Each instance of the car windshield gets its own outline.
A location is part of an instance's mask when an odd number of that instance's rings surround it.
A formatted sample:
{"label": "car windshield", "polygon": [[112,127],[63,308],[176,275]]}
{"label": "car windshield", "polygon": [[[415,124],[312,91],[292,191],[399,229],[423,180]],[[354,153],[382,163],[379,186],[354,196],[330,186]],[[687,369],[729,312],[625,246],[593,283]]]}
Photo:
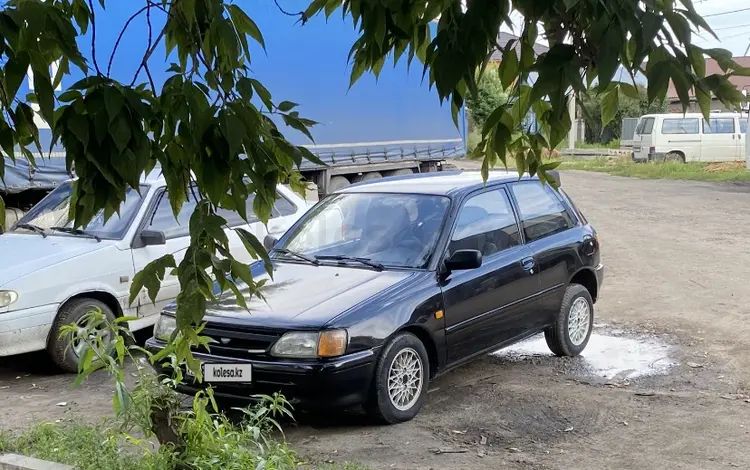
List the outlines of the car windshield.
{"label": "car windshield", "polygon": [[[50,235],[61,235],[73,236],[77,234],[64,229],[73,229],[73,222],[69,217],[69,212],[73,187],[72,182],[67,182],[60,185],[29,211],[16,225],[12,231],[17,232],[31,232],[41,229],[45,231]],[[128,189],[126,199],[120,208],[119,214],[112,215],[108,220],[104,221],[104,212],[100,211],[78,234],[84,234],[99,237],[103,239],[121,239],[126,233],[142,202],[142,197],[134,189]],[[142,185],[141,193],[145,194],[147,187]],[[52,228],[62,228],[58,230]]]}
{"label": "car windshield", "polygon": [[286,239],[275,247],[274,257],[290,258],[295,254],[298,261],[303,254],[309,260],[346,262],[351,261],[367,266],[362,261],[369,262],[371,267],[375,266],[422,269],[426,266],[435,249],[443,220],[450,202],[447,197],[415,194],[345,193],[331,196],[315,207]]}

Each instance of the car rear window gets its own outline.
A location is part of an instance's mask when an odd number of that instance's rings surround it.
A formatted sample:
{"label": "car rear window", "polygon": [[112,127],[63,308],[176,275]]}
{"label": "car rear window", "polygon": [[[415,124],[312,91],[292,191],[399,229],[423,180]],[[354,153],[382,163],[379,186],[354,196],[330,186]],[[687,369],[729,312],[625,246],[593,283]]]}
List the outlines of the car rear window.
{"label": "car rear window", "polygon": [[696,118],[670,118],[668,119],[664,119],[662,125],[662,134],[699,134],[699,120]]}
{"label": "car rear window", "polygon": [[653,132],[654,118],[652,117],[647,117],[640,120],[638,125],[636,129],[636,134],[643,135],[649,135]]}
{"label": "car rear window", "polygon": [[518,205],[522,226],[527,242],[532,242],[571,228],[576,224],[564,204],[551,188],[538,182],[523,182],[510,185]]}

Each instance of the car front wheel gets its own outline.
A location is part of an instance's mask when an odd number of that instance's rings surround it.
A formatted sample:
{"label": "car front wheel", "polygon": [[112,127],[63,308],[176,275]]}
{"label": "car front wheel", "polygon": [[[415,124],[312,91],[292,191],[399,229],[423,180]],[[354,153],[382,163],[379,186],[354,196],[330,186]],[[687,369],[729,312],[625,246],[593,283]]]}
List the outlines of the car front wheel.
{"label": "car front wheel", "polygon": [[545,331],[545,339],[551,351],[557,356],[577,356],[584,350],[588,342],[593,328],[594,316],[594,310],[592,298],[588,290],[580,284],[571,284],[566,289],[557,318],[554,326]]}
{"label": "car front wheel", "polygon": [[410,420],[419,412],[425,399],[429,382],[429,359],[423,343],[415,336],[409,333],[401,333],[396,336],[385,346],[376,367],[372,390],[366,408],[369,414],[378,421],[393,424]]}
{"label": "car front wheel", "polygon": [[[61,328],[65,325],[75,324],[82,328],[86,328],[86,315],[93,310],[100,309],[110,322],[114,321],[116,317],[112,310],[101,301],[89,298],[79,298],[67,302],[60,310],[51,330],[48,342],[48,354],[57,367],[65,372],[72,373],[78,372],[78,363],[86,348],[85,341],[79,339],[72,342],[70,337],[60,337]],[[101,337],[105,345],[111,340],[109,329],[98,329],[93,333]]]}

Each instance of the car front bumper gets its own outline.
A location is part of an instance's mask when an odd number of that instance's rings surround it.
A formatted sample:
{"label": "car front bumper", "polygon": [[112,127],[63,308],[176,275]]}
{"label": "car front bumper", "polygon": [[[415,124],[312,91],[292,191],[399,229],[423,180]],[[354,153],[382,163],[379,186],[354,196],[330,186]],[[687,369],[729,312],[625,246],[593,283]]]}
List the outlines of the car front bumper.
{"label": "car front bumper", "polygon": [[49,304],[26,309],[16,310],[0,313],[0,357],[45,350],[52,325],[56,316],[59,304]]}
{"label": "car front bumper", "polygon": [[[240,364],[252,364],[252,377],[250,383],[229,383],[225,382],[211,383],[215,396],[226,399],[244,402],[253,400],[254,395],[270,395],[276,392],[282,393],[293,405],[303,408],[345,408],[363,404],[367,400],[374,372],[378,349],[369,349],[331,360],[319,361],[285,360],[271,358],[255,359],[241,359],[233,357],[225,357],[203,353],[193,353],[203,363]],[[188,394],[194,394],[207,386],[204,384],[187,381],[178,387],[178,391]],[[160,351],[166,344],[152,337],[146,343],[146,349],[153,353]],[[158,364],[155,368],[159,373],[170,374],[168,370]]]}

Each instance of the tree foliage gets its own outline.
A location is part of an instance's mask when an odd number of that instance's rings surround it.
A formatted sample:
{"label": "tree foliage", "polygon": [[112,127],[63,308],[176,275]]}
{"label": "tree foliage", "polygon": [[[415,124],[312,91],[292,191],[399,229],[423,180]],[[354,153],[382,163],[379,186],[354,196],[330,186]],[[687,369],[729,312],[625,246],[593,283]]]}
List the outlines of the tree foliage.
{"label": "tree foliage", "polygon": [[[476,95],[469,95],[466,100],[466,103],[471,126],[473,130],[477,128],[481,130],[491,113],[500,106],[506,104],[508,100],[508,96],[501,82],[499,74],[495,73],[486,73],[479,79]],[[495,66],[488,70],[496,71],[497,67]]]}
{"label": "tree foliage", "polygon": [[599,94],[595,90],[584,93],[579,96],[579,102],[583,117],[586,123],[586,140],[590,142],[598,142],[605,143],[610,140],[621,138],[623,118],[638,118],[645,114],[656,113],[664,113],[668,111],[668,105],[666,100],[649,102],[646,87],[637,84],[638,99],[628,95],[618,96],[618,107],[613,118],[606,126],[602,126],[603,118],[602,112],[603,102],[603,95]]}
{"label": "tree foliage", "polygon": [[[102,209],[107,217],[117,213],[128,187],[137,188],[141,174],[159,165],[166,178],[172,209],[178,211],[191,191],[199,201],[190,220],[190,244],[180,261],[159,260],[139,277],[133,292],[156,285],[155,280],[168,269],[176,270],[181,289],[177,302],[178,338],[194,342],[208,302],[214,301],[218,290],[237,290],[236,282],[256,288],[246,269],[240,269],[230,254],[218,208],[234,210],[244,217],[245,198],[255,193],[254,212],[265,222],[270,214],[277,182],[288,181],[300,190],[300,176],[295,170],[303,159],[316,159],[306,148],[290,144],[270,116],[278,114],[286,125],[307,134],[314,122],[298,115],[294,103],[276,100],[269,89],[252,75],[251,52],[265,46],[261,30],[240,5],[226,0],[145,0],[141,9],[124,23],[147,22],[150,33],[143,59],[131,83],[112,80],[109,66],[84,58],[79,38],[89,30],[96,36],[96,11],[110,2],[87,0],[8,0],[0,10],[0,146],[9,157],[33,159],[30,146],[40,147],[32,105],[17,93],[29,67],[35,73],[32,99],[53,131],[54,140],[65,145],[67,166],[78,174],[71,210],[79,227]],[[379,74],[387,60],[417,62],[439,98],[449,104],[455,117],[469,96],[477,93],[477,81],[495,48],[499,29],[516,11],[524,17],[517,54],[514,41],[502,48],[502,62],[497,72],[504,88],[510,89],[511,100],[491,111],[482,129],[482,141],[475,151],[484,156],[484,174],[499,162],[515,159],[518,168],[547,179],[542,150],[556,147],[572,126],[566,109],[570,90],[581,93],[597,79],[605,125],[615,116],[620,96],[638,95],[631,83],[612,80],[619,64],[632,74],[640,69],[648,78],[648,102],[663,99],[671,79],[685,107],[692,87],[704,113],[708,113],[712,94],[727,105],[737,105],[741,95],[728,81],[728,75],[749,73],[737,65],[726,50],[700,48],[692,43],[693,30],[711,31],[689,0],[469,0],[313,0],[299,16],[302,23],[314,15],[340,13],[354,22],[360,34],[350,52],[352,84],[365,73]],[[159,44],[167,45],[169,78],[160,88],[152,81],[148,60]],[[539,133],[520,133],[522,120],[532,109],[542,125]],[[57,96],[52,91],[75,69],[86,75]],[[706,75],[704,54],[716,59],[726,75]],[[257,239],[245,234],[246,247],[260,257],[265,253]],[[542,36],[549,41],[550,51],[536,56],[532,46]],[[180,361],[189,359],[190,347],[175,347]],[[165,21],[155,28],[152,16],[160,14]],[[49,65],[59,60],[58,72],[52,77]]]}

